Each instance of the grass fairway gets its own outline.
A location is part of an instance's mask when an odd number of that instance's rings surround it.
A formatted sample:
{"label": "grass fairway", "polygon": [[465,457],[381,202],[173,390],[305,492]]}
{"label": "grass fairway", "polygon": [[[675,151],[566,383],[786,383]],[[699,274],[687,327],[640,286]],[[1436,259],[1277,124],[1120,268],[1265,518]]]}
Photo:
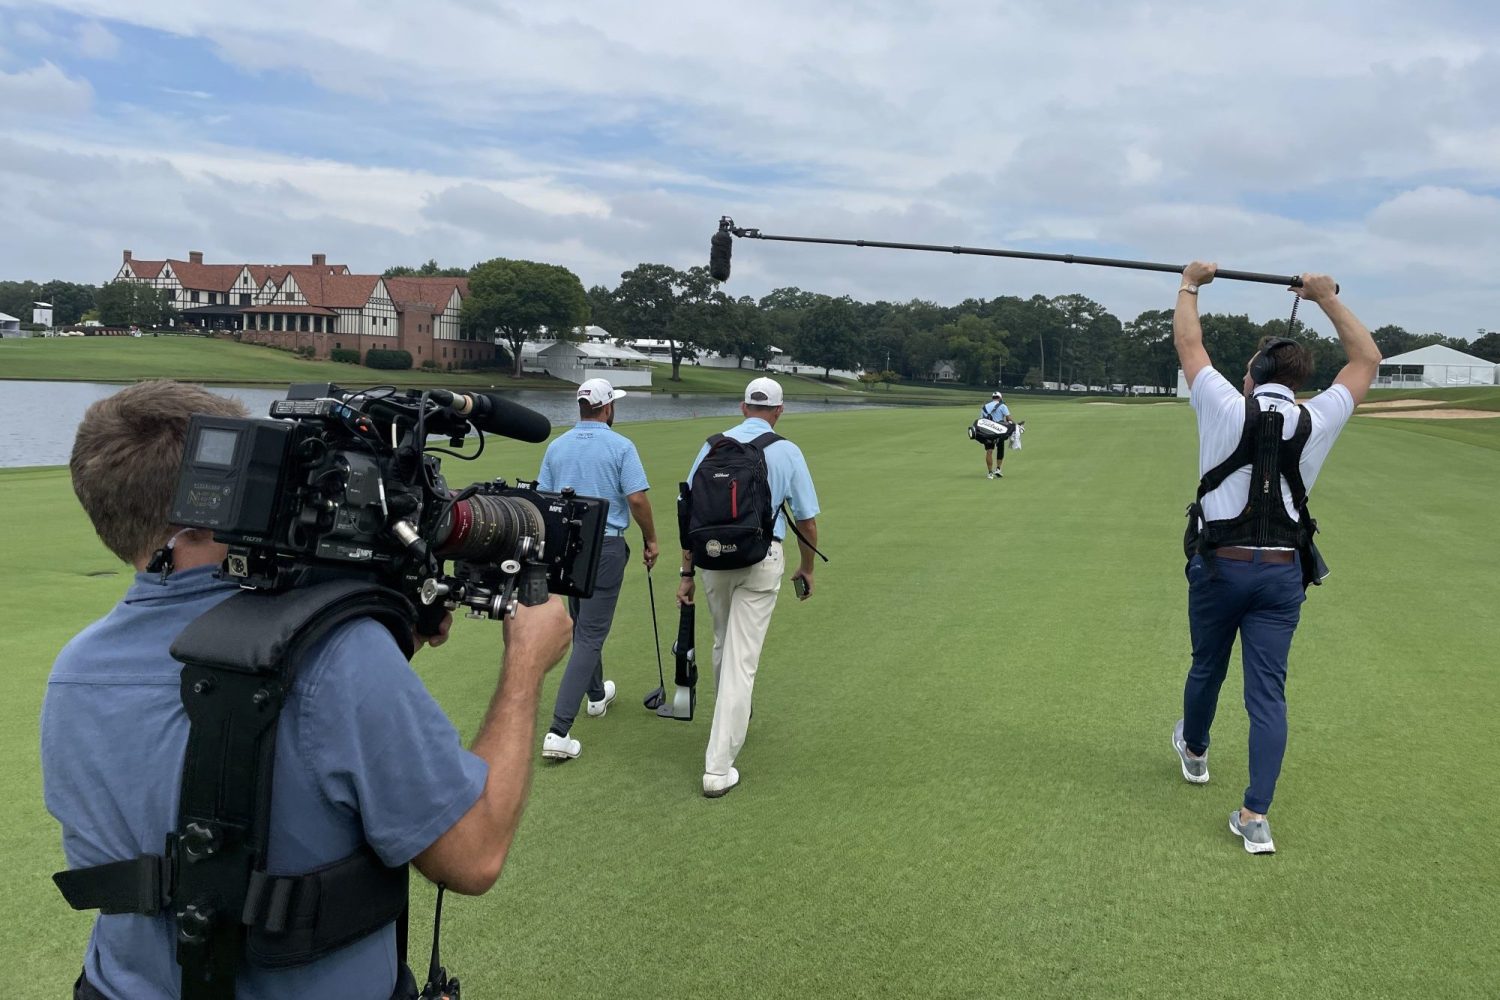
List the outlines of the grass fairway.
{"label": "grass fairway", "polygon": [[[1194,488],[1194,424],[1187,408],[1019,401],[1016,415],[1029,421],[1025,451],[1008,453],[1005,480],[985,480],[981,450],[962,435],[973,408],[791,414],[778,426],[807,452],[825,510],[818,523],[831,563],[818,566],[814,599],[798,605],[785,587],[765,649],[740,789],[714,802],[697,791],[712,704],[710,677],[693,724],[657,720],[638,701],[656,681],[644,571],[630,571],[605,659],[622,695],[605,719],[579,719],[580,759],[538,769],[531,806],[500,885],[483,899],[454,898],[445,915],[445,959],[475,997],[663,998],[1152,997],[1496,997],[1500,986],[1494,804],[1500,785],[1496,499],[1500,492],[1497,450],[1358,417],[1346,431],[1312,497],[1332,578],[1309,595],[1290,670],[1291,741],[1274,813],[1277,856],[1249,857],[1225,828],[1247,779],[1237,663],[1220,704],[1210,786],[1184,784],[1169,744],[1188,656],[1180,515]],[[119,597],[125,582],[89,530],[61,469],[0,473],[0,495],[10,516],[0,575],[7,626],[0,634],[0,690],[11,716],[2,734],[6,892],[0,902],[0,956],[60,984],[76,973],[91,917],[69,912],[47,878],[61,863],[58,830],[41,805],[36,717],[56,648]],[[444,649],[419,655],[415,666],[469,738],[492,690],[501,632],[493,623],[463,621]],[[651,476],[658,524],[671,525],[673,487],[715,421],[629,425]],[[532,475],[542,448],[505,443],[476,465],[481,475]],[[654,581],[664,647],[674,631],[675,560],[667,556]],[[424,968],[430,891],[418,890],[413,957]],[[1469,421],[1475,435],[1500,435],[1500,421]],[[707,660],[709,624],[699,621],[699,646]],[[450,461],[449,482],[473,479]]]}

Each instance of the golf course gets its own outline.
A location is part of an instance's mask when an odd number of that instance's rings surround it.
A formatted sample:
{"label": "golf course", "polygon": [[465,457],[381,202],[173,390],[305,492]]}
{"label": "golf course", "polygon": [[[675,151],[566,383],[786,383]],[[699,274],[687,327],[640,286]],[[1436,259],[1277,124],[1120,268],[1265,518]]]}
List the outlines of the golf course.
{"label": "golf course", "polygon": [[[621,695],[604,718],[579,717],[577,761],[537,765],[531,801],[500,882],[483,898],[447,897],[442,958],[472,997],[671,998],[1479,998],[1500,996],[1500,872],[1492,808],[1500,795],[1500,390],[1400,396],[1493,415],[1479,419],[1428,419],[1417,409],[1363,407],[1346,428],[1310,496],[1331,577],[1308,593],[1287,679],[1291,737],[1273,811],[1277,854],[1250,857],[1226,826],[1248,780],[1238,655],[1224,686],[1206,786],[1185,784],[1170,742],[1189,658],[1182,548],[1183,512],[1196,484],[1196,433],[1189,405],[1009,399],[1026,446],[1006,453],[1003,480],[986,480],[982,450],[963,434],[980,404],[787,414],[776,427],[807,455],[822,506],[814,596],[801,604],[784,585],[761,662],[739,789],[706,801],[699,788],[713,699],[708,614],[699,613],[700,703],[691,724],[659,719],[639,702],[658,683],[650,597],[638,539],[603,660]],[[69,911],[49,878],[63,863],[58,826],[43,807],[37,717],[57,649],[122,596],[131,575],[96,539],[61,467],[0,470],[7,539],[0,547],[1,693],[9,716],[0,736],[4,893],[0,900],[0,958],[47,995],[63,995],[79,968],[93,914]],[[668,681],[676,622],[675,492],[703,439],[727,422],[702,419],[619,425],[641,451],[664,553],[651,585]],[[447,645],[418,654],[413,665],[468,741],[494,689],[502,645],[498,623],[459,620]],[[448,483],[535,476],[545,446],[491,440],[480,462],[443,461]],[[430,939],[432,887],[421,882],[413,894],[412,959],[422,977]],[[561,669],[549,676],[541,712],[549,717]],[[270,379],[298,362],[266,354]]]}

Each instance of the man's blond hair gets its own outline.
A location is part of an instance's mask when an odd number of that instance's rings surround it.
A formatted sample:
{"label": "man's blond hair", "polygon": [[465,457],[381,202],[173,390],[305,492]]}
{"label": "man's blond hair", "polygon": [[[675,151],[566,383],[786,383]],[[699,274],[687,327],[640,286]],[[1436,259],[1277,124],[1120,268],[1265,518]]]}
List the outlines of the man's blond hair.
{"label": "man's blond hair", "polygon": [[78,429],[69,463],[74,491],[103,543],[118,557],[129,564],[147,557],[170,536],[169,517],[191,415],[196,414],[237,417],[247,415],[240,401],[216,395],[199,387],[167,380],[141,382],[90,405]]}

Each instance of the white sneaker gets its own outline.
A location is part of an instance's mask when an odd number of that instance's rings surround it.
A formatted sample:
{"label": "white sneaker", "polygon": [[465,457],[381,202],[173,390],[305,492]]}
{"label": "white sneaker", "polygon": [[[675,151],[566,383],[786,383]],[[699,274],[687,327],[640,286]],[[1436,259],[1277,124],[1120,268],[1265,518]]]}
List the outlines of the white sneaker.
{"label": "white sneaker", "polygon": [[586,708],[587,715],[591,717],[601,717],[605,715],[610,705],[616,697],[616,684],[610,680],[604,680],[605,696],[601,701],[588,700]]}
{"label": "white sneaker", "polygon": [[703,795],[709,798],[721,797],[737,786],[740,780],[740,775],[736,768],[731,767],[728,773],[723,775],[704,774],[702,783]]}
{"label": "white sneaker", "polygon": [[578,740],[548,732],[545,736],[542,747],[542,756],[549,759],[560,760],[576,759],[581,751],[581,745]]}
{"label": "white sneaker", "polygon": [[989,472],[986,478],[992,480],[996,477],[994,472]]}

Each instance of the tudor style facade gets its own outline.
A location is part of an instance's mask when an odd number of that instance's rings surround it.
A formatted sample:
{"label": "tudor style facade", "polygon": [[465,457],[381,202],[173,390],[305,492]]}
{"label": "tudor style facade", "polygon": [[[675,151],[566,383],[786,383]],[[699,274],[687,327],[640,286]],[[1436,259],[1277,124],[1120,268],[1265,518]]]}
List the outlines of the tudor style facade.
{"label": "tudor style facade", "polygon": [[406,350],[417,367],[430,360],[439,368],[457,368],[468,362],[493,361],[497,354],[493,341],[466,334],[461,323],[462,304],[468,293],[467,278],[431,277],[386,278],[352,273],[347,265],[328,264],[323,254],[313,254],[309,265],[205,264],[202,252],[190,252],[187,260],[138,260],[127,250],[114,280],[140,282],[169,292],[184,321],[201,329],[232,331],[240,340],[294,349],[311,348],[315,357],[328,358],[334,349],[356,349],[362,358],[371,349]]}

